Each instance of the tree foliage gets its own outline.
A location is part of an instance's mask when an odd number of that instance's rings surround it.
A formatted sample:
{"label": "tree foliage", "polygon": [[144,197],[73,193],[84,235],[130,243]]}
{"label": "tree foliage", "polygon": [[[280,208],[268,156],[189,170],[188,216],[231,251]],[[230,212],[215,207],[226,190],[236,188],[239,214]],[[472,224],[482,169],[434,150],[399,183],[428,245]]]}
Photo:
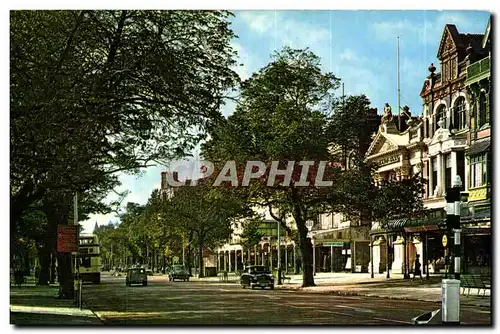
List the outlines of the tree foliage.
{"label": "tree foliage", "polygon": [[[107,193],[119,183],[115,173],[119,171],[134,172],[152,162],[184,156],[221,117],[220,111],[226,92],[239,82],[238,76],[231,68],[235,63],[235,54],[229,42],[235,36],[229,27],[229,13],[218,11],[137,11],[117,10],[95,11],[89,10],[73,11],[11,11],[10,22],[10,93],[11,230],[16,230],[21,216],[36,201],[44,199],[48,192],[85,193]],[[66,221],[63,215],[55,219],[60,222]]]}

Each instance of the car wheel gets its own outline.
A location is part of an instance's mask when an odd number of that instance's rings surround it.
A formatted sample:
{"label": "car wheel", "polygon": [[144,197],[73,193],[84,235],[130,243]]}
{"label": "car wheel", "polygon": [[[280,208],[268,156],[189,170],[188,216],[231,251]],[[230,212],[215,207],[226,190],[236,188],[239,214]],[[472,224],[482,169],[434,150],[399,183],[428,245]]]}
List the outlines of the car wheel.
{"label": "car wheel", "polygon": [[270,288],[270,290],[274,290],[274,285],[271,285]]}
{"label": "car wheel", "polygon": [[246,285],[245,284],[241,284],[242,288],[245,289],[246,287]]}
{"label": "car wheel", "polygon": [[188,281],[189,281],[189,277],[185,280]]}
{"label": "car wheel", "polygon": [[143,286],[147,286],[147,281],[145,281],[144,283],[143,281]]}

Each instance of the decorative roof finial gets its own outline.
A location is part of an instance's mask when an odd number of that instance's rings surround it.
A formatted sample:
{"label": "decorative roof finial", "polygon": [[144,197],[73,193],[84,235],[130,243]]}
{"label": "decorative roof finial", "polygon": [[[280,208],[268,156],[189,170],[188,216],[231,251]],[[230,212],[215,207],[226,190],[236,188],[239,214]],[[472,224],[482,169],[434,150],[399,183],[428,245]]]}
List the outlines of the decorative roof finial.
{"label": "decorative roof finial", "polygon": [[433,74],[436,70],[436,68],[432,62],[431,64],[428,68],[429,71]]}

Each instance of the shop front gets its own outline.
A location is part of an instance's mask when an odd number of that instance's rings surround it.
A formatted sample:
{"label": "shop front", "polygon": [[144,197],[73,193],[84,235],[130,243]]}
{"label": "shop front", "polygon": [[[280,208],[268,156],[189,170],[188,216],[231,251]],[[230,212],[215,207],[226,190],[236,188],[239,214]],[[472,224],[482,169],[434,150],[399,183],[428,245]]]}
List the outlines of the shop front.
{"label": "shop front", "polygon": [[343,228],[315,232],[313,240],[314,254],[313,260],[315,272],[341,272],[345,271],[354,272],[368,272],[369,254],[369,226],[352,226]]}
{"label": "shop front", "polygon": [[[443,246],[435,242],[442,239],[443,231],[443,217],[428,217],[423,219],[413,220],[406,218],[393,219],[386,222],[375,222],[370,232],[371,243],[371,255],[370,270],[372,277],[376,273],[386,273],[388,279],[391,274],[403,274],[404,278],[409,278],[410,274],[414,272],[414,267],[417,255],[422,266],[422,273],[427,277],[434,271],[436,260],[439,264],[440,255],[444,256],[444,251]],[[439,252],[441,250],[443,254]]]}

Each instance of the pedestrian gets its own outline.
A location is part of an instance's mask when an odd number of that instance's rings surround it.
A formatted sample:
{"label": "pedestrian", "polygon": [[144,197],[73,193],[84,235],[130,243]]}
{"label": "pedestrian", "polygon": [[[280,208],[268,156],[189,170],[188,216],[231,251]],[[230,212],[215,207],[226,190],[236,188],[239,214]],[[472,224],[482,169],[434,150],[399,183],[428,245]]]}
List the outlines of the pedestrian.
{"label": "pedestrian", "polygon": [[414,267],[414,278],[418,275],[422,280],[421,265],[421,264],[419,260],[419,254],[416,254],[415,262]]}

